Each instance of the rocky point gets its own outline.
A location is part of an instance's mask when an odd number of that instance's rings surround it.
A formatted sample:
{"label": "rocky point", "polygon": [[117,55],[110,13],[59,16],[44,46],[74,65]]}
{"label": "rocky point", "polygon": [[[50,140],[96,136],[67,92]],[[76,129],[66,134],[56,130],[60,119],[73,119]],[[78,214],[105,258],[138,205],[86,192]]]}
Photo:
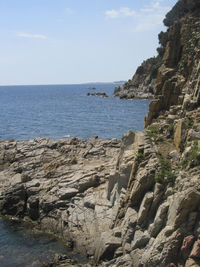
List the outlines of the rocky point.
{"label": "rocky point", "polygon": [[[159,35],[161,46],[158,52],[162,62],[156,71],[155,83],[153,87],[154,97],[149,107],[149,112],[145,119],[145,131],[135,133],[128,131],[119,142],[115,139],[107,140],[100,140],[96,137],[88,141],[76,139],[55,141],[37,138],[33,140],[20,142],[14,141],[1,141],[0,146],[0,212],[4,215],[18,216],[23,219],[28,218],[36,222],[41,228],[50,230],[62,236],[67,240],[72,240],[75,247],[87,255],[90,260],[90,266],[119,267],[117,266],[134,267],[185,267],[200,266],[200,107],[200,5],[199,0],[179,0],[172,10],[167,14],[164,23],[168,28],[166,32]],[[61,256],[61,262],[57,261],[56,266],[71,266]]]}

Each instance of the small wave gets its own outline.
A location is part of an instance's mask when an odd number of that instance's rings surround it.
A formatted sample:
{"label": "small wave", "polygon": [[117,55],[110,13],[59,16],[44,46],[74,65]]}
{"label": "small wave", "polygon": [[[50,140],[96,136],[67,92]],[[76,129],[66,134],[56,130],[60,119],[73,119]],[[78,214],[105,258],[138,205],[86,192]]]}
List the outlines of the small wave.
{"label": "small wave", "polygon": [[69,135],[64,135],[63,138],[68,138],[72,137],[68,134]]}

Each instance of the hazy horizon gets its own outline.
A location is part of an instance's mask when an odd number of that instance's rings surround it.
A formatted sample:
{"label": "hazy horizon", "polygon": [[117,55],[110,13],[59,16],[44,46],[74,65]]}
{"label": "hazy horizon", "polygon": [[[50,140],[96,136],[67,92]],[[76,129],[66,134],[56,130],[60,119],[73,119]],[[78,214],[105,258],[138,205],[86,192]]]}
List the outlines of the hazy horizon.
{"label": "hazy horizon", "polygon": [[84,85],[101,84],[114,84],[123,83],[127,81],[128,80],[123,80],[125,81],[104,81],[90,82],[74,83],[52,83],[36,84],[8,84],[10,85],[4,84],[0,84],[0,86],[4,87],[8,86],[6,87],[13,86],[49,86],[53,85],[51,86],[58,85],[82,85],[86,84]]}
{"label": "hazy horizon", "polygon": [[139,1],[125,0],[104,0],[100,1],[96,0],[87,0],[83,1],[79,0],[60,0],[55,2],[54,0],[19,0],[15,2],[10,0],[0,2],[0,36],[1,40],[0,45],[0,53],[1,61],[0,70],[1,76],[0,81],[0,85],[4,86],[9,85],[39,85],[62,84],[77,84],[102,82],[125,81],[131,78],[139,65],[148,58],[156,55],[156,49],[158,46],[158,33],[162,30],[166,30],[162,22],[166,14],[177,1],[175,0],[155,0],[151,1],[143,0]]}

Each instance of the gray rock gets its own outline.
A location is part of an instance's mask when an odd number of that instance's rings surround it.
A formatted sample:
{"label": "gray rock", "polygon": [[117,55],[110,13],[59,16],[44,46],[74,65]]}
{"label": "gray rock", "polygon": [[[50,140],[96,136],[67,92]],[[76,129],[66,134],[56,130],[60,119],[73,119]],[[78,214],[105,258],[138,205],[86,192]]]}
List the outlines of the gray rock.
{"label": "gray rock", "polygon": [[110,260],[112,259],[117,248],[119,248],[121,245],[121,241],[120,239],[113,236],[112,237],[112,232],[104,232],[106,233],[102,233],[100,238],[98,242],[97,240],[96,250],[95,254],[95,258],[97,262],[101,260]]}
{"label": "gray rock", "polygon": [[59,198],[62,200],[66,200],[75,196],[79,191],[77,189],[73,188],[61,188],[63,189],[59,189],[58,194]]}
{"label": "gray rock", "polygon": [[150,238],[150,237],[147,231],[144,232],[140,230],[137,230],[135,233],[133,241],[131,244],[132,250],[136,249],[137,248],[141,248],[145,247],[148,242],[149,242]]}
{"label": "gray rock", "polygon": [[140,225],[145,223],[145,220],[147,220],[148,213],[152,202],[153,200],[154,195],[153,192],[148,192],[144,197],[139,210],[138,215],[138,224]]}
{"label": "gray rock", "polygon": [[149,226],[148,232],[149,232],[151,237],[156,237],[157,235],[165,224],[166,224],[167,214],[169,206],[169,204],[170,203],[166,202],[159,206],[158,211],[157,210],[156,216],[153,223]]}

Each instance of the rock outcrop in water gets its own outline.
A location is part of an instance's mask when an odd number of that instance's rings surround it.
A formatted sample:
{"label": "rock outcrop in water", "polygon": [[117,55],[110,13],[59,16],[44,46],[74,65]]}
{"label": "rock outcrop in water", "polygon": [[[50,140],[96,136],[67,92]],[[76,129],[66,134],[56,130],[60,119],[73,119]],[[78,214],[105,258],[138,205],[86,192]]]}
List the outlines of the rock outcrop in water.
{"label": "rock outcrop in water", "polygon": [[155,96],[149,107],[149,112],[145,121],[146,127],[145,131],[134,133],[130,131],[123,136],[121,143],[116,140],[102,140],[94,139],[89,142],[77,139],[54,141],[46,139],[39,139],[21,142],[5,141],[0,143],[0,180],[1,184],[0,207],[1,214],[31,218],[39,223],[43,228],[48,229],[74,241],[76,247],[84,252],[100,266],[166,267],[183,266],[187,267],[200,266],[200,103],[200,5],[198,0],[179,0],[173,9],[166,15],[165,24],[169,27],[166,33],[161,34],[167,41],[160,51],[163,64],[159,67],[155,83]]}
{"label": "rock outcrop in water", "polygon": [[106,98],[109,96],[104,92],[100,92],[90,93],[91,92],[87,93],[87,96],[98,96],[101,97]]}

